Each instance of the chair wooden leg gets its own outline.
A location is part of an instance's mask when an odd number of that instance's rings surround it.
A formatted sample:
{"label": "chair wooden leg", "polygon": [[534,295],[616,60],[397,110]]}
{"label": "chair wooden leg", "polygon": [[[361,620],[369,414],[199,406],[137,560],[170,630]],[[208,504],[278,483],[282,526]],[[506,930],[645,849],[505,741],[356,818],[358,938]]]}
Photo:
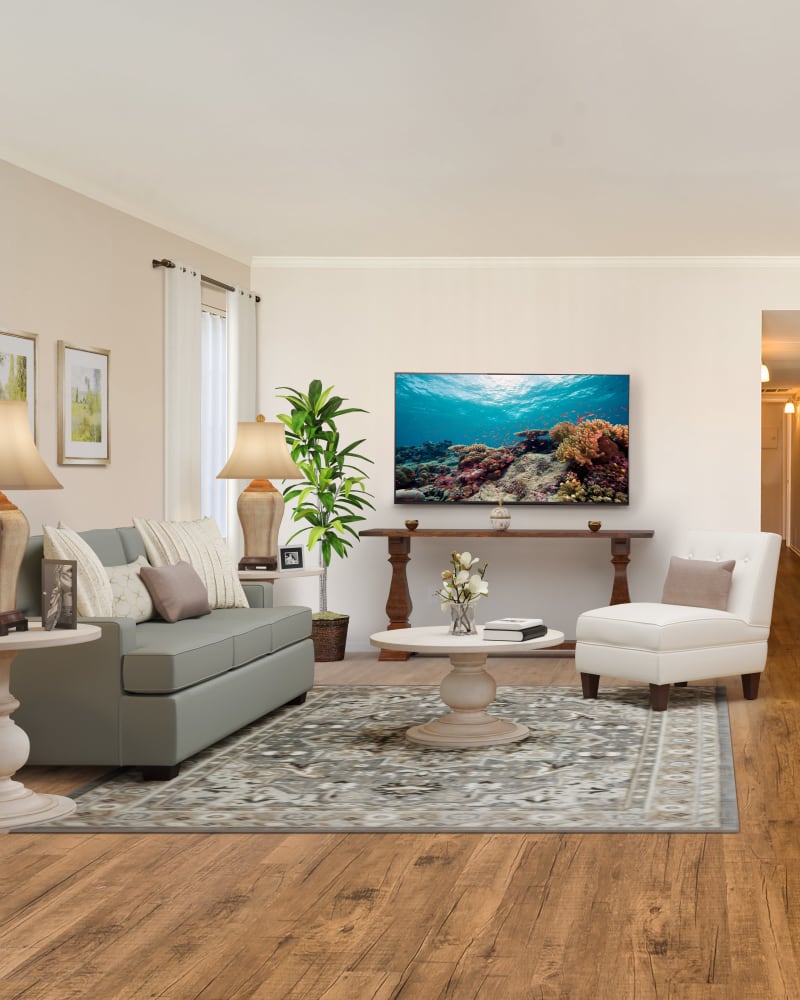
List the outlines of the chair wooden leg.
{"label": "chair wooden leg", "polygon": [[746,674],[741,675],[744,698],[747,700],[753,700],[757,699],[761,672]]}
{"label": "chair wooden leg", "polygon": [[583,696],[584,699],[596,699],[598,695],[599,683],[599,675],[592,674],[581,672],[581,681]]}
{"label": "chair wooden leg", "polygon": [[671,684],[666,684],[660,685],[650,684],[650,706],[652,711],[664,711],[668,708]]}

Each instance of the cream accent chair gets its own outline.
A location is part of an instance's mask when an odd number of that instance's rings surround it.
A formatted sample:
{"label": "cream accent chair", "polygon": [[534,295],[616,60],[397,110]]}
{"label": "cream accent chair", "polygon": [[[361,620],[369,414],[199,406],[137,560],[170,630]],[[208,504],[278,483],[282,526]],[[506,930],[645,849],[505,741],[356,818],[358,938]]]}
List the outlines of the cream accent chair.
{"label": "cream accent chair", "polygon": [[671,685],[740,673],[745,699],[757,698],[760,675],[765,667],[774,593],[781,542],[780,536],[772,533],[690,532],[683,558],[717,562],[735,559],[727,605],[725,611],[675,604],[653,603],[628,603],[586,611],[579,616],[576,631],[576,667],[581,676],[584,698],[597,698],[600,675],[649,683],[651,709],[661,711],[667,709]]}

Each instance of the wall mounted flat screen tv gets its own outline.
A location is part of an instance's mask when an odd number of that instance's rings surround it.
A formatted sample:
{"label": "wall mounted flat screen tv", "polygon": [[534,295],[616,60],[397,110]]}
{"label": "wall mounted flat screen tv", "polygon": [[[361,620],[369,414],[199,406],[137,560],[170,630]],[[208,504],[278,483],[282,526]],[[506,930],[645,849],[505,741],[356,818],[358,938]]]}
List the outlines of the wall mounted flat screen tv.
{"label": "wall mounted flat screen tv", "polygon": [[445,503],[512,504],[628,504],[629,375],[601,374],[476,374],[403,372],[395,375],[395,503],[441,504]]}

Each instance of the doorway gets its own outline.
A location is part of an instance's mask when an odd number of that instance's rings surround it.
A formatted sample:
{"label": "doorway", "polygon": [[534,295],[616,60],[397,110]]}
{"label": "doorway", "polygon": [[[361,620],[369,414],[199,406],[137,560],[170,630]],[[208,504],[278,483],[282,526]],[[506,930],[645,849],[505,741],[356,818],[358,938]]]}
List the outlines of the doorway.
{"label": "doorway", "polygon": [[[766,365],[766,381],[762,381],[761,427],[762,434],[761,461],[761,530],[778,533],[788,545],[800,554],[800,417],[800,309],[762,312],[762,365]],[[793,408],[796,412],[785,412]]]}

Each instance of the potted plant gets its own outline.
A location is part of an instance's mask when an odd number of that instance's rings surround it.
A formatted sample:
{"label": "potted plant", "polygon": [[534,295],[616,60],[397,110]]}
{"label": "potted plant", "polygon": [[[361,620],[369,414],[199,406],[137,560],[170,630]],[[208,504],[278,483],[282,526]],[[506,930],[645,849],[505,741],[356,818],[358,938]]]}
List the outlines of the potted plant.
{"label": "potted plant", "polygon": [[342,444],[336,422],[344,414],[368,411],[355,407],[345,407],[343,398],[332,394],[333,387],[323,388],[321,380],[314,379],[306,392],[286,386],[278,387],[286,393],[278,396],[291,404],[290,413],[277,415],[286,427],[286,439],[303,479],[292,483],[283,490],[285,501],[296,501],[292,514],[293,521],[303,523],[288,541],[308,532],[307,549],[319,548],[319,561],[322,568],[319,589],[319,611],[313,615],[312,633],[317,661],[343,660],[349,615],[327,610],[327,572],[333,554],[344,558],[359,536],[353,525],[366,519],[361,512],[367,508],[374,509],[365,486],[367,476],[358,463],[373,461],[355,451],[366,439],[360,439],[346,445]]}

